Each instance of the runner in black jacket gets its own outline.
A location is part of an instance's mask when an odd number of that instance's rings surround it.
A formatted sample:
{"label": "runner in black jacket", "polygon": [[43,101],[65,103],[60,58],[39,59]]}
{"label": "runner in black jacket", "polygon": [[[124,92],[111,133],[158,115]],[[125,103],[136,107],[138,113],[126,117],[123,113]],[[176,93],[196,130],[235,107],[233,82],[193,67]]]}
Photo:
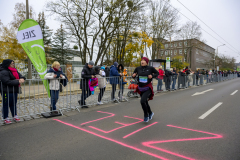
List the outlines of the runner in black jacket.
{"label": "runner in black jacket", "polygon": [[138,74],[138,87],[136,91],[137,92],[141,95],[141,102],[142,108],[144,112],[144,122],[147,122],[152,119],[152,118],[154,114],[151,110],[149,104],[148,105],[148,100],[152,100],[154,95],[152,83],[152,79],[158,77],[159,73],[155,68],[151,66],[147,66],[149,61],[149,59],[145,57],[143,57],[141,61],[141,66],[136,68],[134,71],[134,73],[132,76],[134,79]]}

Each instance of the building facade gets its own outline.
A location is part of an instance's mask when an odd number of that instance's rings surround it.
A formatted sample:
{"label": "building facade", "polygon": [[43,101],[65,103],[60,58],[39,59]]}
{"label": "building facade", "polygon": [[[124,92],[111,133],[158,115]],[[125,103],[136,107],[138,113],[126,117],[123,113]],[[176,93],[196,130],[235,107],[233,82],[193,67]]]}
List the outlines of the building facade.
{"label": "building facade", "polygon": [[[215,51],[215,49],[204,43],[196,39],[186,39],[188,40],[169,41],[163,40],[161,44],[162,44],[162,47],[156,47],[161,45],[152,44],[152,51],[156,53],[156,55],[155,53],[157,59],[166,59],[166,57],[171,57],[171,59],[175,59],[173,58],[177,56],[182,56],[181,60],[180,61],[189,63],[189,67],[194,71],[197,69],[209,69],[213,67],[213,63]],[[156,42],[157,38],[153,40]]]}

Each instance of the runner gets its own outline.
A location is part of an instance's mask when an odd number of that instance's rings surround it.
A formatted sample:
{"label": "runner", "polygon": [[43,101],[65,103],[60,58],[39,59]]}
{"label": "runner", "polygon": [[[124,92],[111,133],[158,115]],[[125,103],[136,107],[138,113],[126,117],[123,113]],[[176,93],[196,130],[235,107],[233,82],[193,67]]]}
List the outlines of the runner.
{"label": "runner", "polygon": [[147,122],[153,118],[154,113],[152,112],[148,103],[149,100],[152,100],[154,95],[152,83],[152,79],[158,77],[159,73],[158,72],[154,67],[150,66],[148,66],[149,59],[145,57],[143,57],[141,61],[141,66],[136,68],[134,71],[134,73],[132,76],[134,79],[138,74],[138,87],[136,91],[134,92],[138,92],[141,96],[141,100],[140,103],[141,103],[144,114],[144,122]]}

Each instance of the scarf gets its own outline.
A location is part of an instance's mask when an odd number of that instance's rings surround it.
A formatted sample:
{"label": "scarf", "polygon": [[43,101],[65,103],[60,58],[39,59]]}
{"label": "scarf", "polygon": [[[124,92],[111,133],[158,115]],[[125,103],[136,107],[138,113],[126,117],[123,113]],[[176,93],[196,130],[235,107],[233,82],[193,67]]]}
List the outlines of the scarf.
{"label": "scarf", "polygon": [[16,68],[14,68],[8,67],[8,69],[12,72],[13,76],[17,79],[19,79],[19,75]]}
{"label": "scarf", "polygon": [[54,71],[57,71],[55,72],[61,71],[59,68],[59,70],[53,67]]}

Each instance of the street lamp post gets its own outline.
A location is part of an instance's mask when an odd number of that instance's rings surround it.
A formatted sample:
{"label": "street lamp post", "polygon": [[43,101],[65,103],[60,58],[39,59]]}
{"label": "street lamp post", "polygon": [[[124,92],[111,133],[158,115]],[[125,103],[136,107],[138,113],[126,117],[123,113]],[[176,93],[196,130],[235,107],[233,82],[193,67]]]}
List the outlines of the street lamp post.
{"label": "street lamp post", "polygon": [[[214,55],[214,71],[215,69],[215,65],[216,53]],[[217,55],[218,53],[218,48],[225,45],[225,44],[218,46],[217,49]]]}

